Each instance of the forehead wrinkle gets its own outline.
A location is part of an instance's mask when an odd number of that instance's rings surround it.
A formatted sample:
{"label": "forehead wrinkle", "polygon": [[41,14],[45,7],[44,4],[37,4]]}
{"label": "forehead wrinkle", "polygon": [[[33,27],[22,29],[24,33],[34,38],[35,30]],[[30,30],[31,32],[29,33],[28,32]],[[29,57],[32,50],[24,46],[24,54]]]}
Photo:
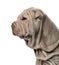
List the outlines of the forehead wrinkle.
{"label": "forehead wrinkle", "polygon": [[27,13],[29,17],[30,21],[32,17],[31,14],[30,10],[28,10],[28,13]]}
{"label": "forehead wrinkle", "polygon": [[26,14],[27,12],[28,20],[30,18],[29,13],[27,10]]}
{"label": "forehead wrinkle", "polygon": [[36,16],[37,10],[33,9],[31,10],[32,18],[35,18]]}
{"label": "forehead wrinkle", "polygon": [[34,15],[34,19],[36,15],[36,10],[33,10],[34,14],[33,17]]}
{"label": "forehead wrinkle", "polygon": [[28,9],[27,11],[27,15],[28,15],[30,20],[34,19],[36,16],[37,11],[32,9]]}
{"label": "forehead wrinkle", "polygon": [[31,11],[30,9],[31,18],[34,18],[35,17],[35,13],[33,9]]}
{"label": "forehead wrinkle", "polygon": [[34,11],[32,10],[30,11],[32,18],[34,15]]}

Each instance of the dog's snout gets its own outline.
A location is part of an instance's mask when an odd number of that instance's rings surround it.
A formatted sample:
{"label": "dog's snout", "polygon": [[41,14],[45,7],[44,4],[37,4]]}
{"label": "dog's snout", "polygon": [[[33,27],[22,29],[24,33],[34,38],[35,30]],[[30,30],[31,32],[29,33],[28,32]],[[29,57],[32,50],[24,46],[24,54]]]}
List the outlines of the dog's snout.
{"label": "dog's snout", "polygon": [[16,22],[13,22],[11,26],[13,30],[16,26]]}
{"label": "dog's snout", "polygon": [[13,34],[16,35],[15,30],[16,32],[15,28],[16,30],[16,22],[13,22],[12,25],[11,24]]}

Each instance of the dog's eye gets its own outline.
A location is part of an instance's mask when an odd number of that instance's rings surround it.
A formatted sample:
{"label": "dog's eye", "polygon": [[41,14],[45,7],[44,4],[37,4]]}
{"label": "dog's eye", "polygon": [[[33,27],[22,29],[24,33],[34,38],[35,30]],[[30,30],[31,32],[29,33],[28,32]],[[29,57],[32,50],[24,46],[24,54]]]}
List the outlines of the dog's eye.
{"label": "dog's eye", "polygon": [[22,20],[27,20],[27,18],[26,17],[22,17],[21,21]]}
{"label": "dog's eye", "polygon": [[34,18],[36,19],[40,19],[41,21],[42,17],[43,16],[38,16]]}

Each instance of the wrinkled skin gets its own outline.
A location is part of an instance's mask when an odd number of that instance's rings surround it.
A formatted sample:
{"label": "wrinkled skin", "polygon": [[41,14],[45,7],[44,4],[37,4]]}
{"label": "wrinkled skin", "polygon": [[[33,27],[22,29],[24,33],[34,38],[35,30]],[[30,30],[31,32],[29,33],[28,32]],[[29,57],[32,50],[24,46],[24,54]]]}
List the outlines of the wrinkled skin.
{"label": "wrinkled skin", "polygon": [[16,35],[21,38],[25,40],[28,47],[32,48],[34,51],[36,56],[37,62],[36,60],[36,65],[59,65],[59,34],[58,36],[59,32],[59,31],[55,25],[49,18],[48,16],[39,9],[34,8],[30,8],[25,10],[18,16],[17,21],[13,22],[12,25],[12,31],[14,35]]}
{"label": "wrinkled skin", "polygon": [[13,34],[14,34],[24,39],[25,39],[25,40],[30,47],[34,47],[33,46],[36,41],[35,41],[38,33],[39,33],[40,26],[41,22],[43,19],[43,14],[41,12],[40,13],[38,9],[36,13],[35,9],[31,10],[31,9],[25,11],[20,15],[19,14],[17,21],[12,24]]}

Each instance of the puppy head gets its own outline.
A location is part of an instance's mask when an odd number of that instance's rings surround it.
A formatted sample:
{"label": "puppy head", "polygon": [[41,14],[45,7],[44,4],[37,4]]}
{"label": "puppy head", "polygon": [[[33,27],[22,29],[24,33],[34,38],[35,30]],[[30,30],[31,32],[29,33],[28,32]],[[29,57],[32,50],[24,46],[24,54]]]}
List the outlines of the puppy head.
{"label": "puppy head", "polygon": [[[17,21],[13,22],[12,25],[12,30],[13,34],[18,36],[26,41],[27,44],[33,46],[36,41],[36,39],[39,33],[41,33],[42,24],[43,20],[43,16],[44,16],[42,11],[38,9],[34,8],[30,8],[25,10],[18,16]],[[39,37],[37,38],[40,38],[40,34]]]}

